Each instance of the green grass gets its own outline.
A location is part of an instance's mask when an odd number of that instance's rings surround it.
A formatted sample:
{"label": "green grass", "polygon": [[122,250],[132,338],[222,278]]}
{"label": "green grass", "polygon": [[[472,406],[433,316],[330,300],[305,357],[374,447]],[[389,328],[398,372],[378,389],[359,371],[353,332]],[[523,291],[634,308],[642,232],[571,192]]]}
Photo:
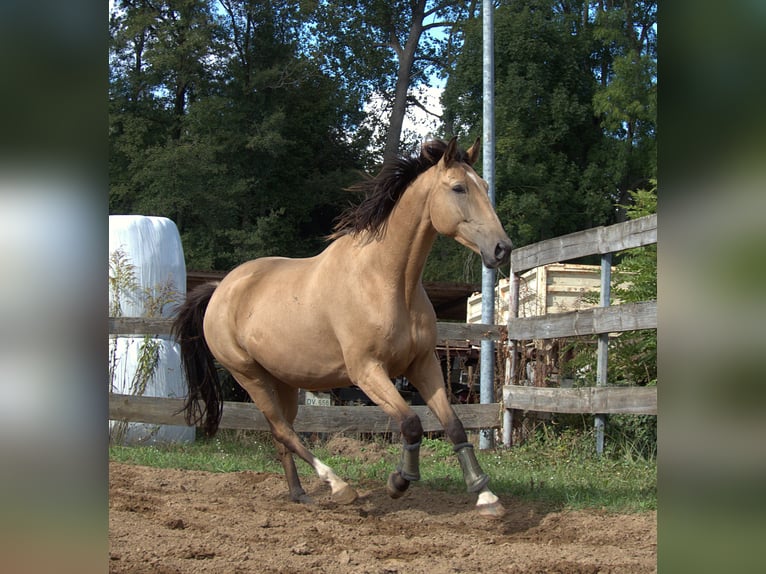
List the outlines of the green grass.
{"label": "green grass", "polygon": [[[552,436],[541,435],[519,447],[486,451],[476,450],[478,460],[491,479],[492,491],[501,496],[507,496],[560,509],[599,509],[611,512],[639,512],[657,508],[656,459],[644,459],[612,449],[600,457],[596,455],[593,437],[588,433],[571,432]],[[147,446],[110,446],[110,460],[156,467],[203,470],[215,472],[253,471],[283,473],[269,435],[262,433],[221,431],[217,437],[185,445]],[[399,459],[400,445],[380,442],[371,444],[382,457],[372,462],[330,453],[321,441],[311,445],[312,452],[354,485],[383,484]],[[458,460],[453,454],[451,444],[444,440],[424,438],[421,454],[421,484],[428,488],[458,492],[465,490]],[[299,460],[298,467],[300,475],[312,475],[314,470]]]}
{"label": "green grass", "polygon": [[647,460],[610,451],[599,457],[595,452],[595,441],[590,433],[582,434],[571,433],[548,439],[538,438],[514,449],[493,454],[487,453],[481,460],[485,470],[494,480],[497,491],[529,500],[533,500],[571,509],[596,508],[614,512],[636,512],[656,509],[657,503],[656,473],[656,459]]}
{"label": "green grass", "polygon": [[282,468],[268,434],[220,431],[213,439],[200,439],[190,444],[166,444],[142,446],[123,446],[109,445],[109,459],[114,461],[153,467],[208,471],[213,472],[232,472],[246,470],[282,473]]}

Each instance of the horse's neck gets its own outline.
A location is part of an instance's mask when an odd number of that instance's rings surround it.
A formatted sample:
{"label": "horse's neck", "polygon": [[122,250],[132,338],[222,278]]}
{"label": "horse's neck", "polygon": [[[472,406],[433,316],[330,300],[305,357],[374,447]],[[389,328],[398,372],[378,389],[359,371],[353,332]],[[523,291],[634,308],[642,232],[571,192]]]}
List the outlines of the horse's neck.
{"label": "horse's neck", "polygon": [[369,243],[365,249],[371,257],[370,261],[376,272],[387,274],[393,289],[403,289],[408,300],[415,289],[419,288],[426,260],[436,238],[437,234],[430,221],[427,206],[427,193],[422,189],[408,189],[403,195],[390,215],[384,236],[380,239]]}

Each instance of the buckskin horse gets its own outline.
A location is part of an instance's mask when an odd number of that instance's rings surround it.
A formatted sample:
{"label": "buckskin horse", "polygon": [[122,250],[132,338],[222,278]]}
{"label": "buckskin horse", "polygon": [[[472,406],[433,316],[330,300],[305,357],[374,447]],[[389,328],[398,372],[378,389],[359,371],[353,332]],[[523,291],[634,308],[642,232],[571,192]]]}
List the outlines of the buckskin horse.
{"label": "buckskin horse", "polygon": [[477,494],[476,510],[482,515],[499,518],[505,512],[500,500],[488,487],[489,478],[480,467],[463,426],[449,402],[436,350],[436,315],[422,284],[423,267],[438,233],[449,236],[480,255],[485,266],[494,269],[508,260],[512,245],[488,198],[488,185],[472,168],[479,155],[479,139],[465,152],[453,137],[448,143],[438,140],[424,142],[418,156],[386,160],[379,174],[352,187],[366,197],[338,218],[326,249],[312,258],[263,257],[241,264],[217,283],[205,284],[189,294],[174,323],[173,332],[180,346],[189,389],[184,409],[188,424],[200,424],[211,437],[219,426],[223,405],[215,360],[233,375],[268,421],[284,469],[291,499],[297,502],[311,502],[299,480],[293,454],[305,460],[330,487],[333,501],[346,505],[357,499],[356,491],[309,451],[292,427],[298,411],[299,388],[315,391],[355,385],[399,424],[403,445],[400,462],[387,481],[387,491],[393,499],[402,496],[411,482],[419,479],[419,451],[423,430],[420,419],[392,384],[392,378],[404,375],[418,391],[442,425],[459,461],[468,492]]}

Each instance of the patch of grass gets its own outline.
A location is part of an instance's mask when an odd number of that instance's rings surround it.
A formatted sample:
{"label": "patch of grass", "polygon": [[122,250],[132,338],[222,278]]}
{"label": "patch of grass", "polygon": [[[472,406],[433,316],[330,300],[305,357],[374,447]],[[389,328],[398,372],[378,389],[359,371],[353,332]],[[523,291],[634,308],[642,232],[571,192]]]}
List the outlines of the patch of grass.
{"label": "patch of grass", "polygon": [[[557,435],[540,435],[518,447],[488,451],[475,451],[484,470],[491,478],[490,486],[496,494],[539,503],[555,508],[577,509],[596,508],[611,512],[636,512],[657,509],[656,460],[612,453],[599,457],[595,452],[595,441],[590,433],[565,432]],[[221,431],[215,438],[202,440],[186,445],[110,447],[110,460],[149,466],[224,472],[247,470],[282,473],[282,468],[269,434],[241,431]],[[311,444],[312,452],[353,484],[383,484],[398,462],[401,446],[397,443],[384,446],[381,458],[372,462],[330,453],[324,442]],[[423,487],[462,493],[465,488],[460,466],[449,442],[445,440],[424,438],[421,453],[421,483]],[[313,475],[313,470],[304,461],[298,461],[298,472],[304,476]]]}
{"label": "patch of grass", "polygon": [[571,509],[597,508],[612,512],[635,512],[656,509],[657,503],[656,473],[656,461],[629,457],[598,456],[595,452],[595,441],[590,434],[568,433],[548,440],[534,439],[519,447],[494,453],[482,453],[479,459],[482,463],[486,472],[493,478],[493,485],[498,491],[528,500],[533,500]]}
{"label": "patch of grass", "polygon": [[220,431],[213,439],[202,438],[190,444],[165,444],[141,446],[110,446],[109,456],[112,461],[162,468],[175,468],[189,470],[201,470],[213,472],[232,472],[245,470],[282,473],[282,467],[273,444],[268,434],[242,431]]}

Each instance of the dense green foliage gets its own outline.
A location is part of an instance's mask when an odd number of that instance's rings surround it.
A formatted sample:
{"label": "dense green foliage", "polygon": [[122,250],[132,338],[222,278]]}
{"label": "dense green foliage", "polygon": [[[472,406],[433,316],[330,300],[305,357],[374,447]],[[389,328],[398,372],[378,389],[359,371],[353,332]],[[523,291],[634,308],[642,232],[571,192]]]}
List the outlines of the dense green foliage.
{"label": "dense green foliage", "polygon": [[184,0],[176,2],[124,2],[111,21],[110,144],[110,212],[164,215],[177,222],[190,269],[227,269],[252,257],[275,254],[308,255],[320,250],[322,237],[330,232],[333,219],[349,201],[341,189],[359,176],[353,171],[360,166],[363,148],[347,136],[360,115],[341,98],[338,85],[320,70],[317,63],[299,53],[301,26],[295,3],[222,2],[229,12],[214,12],[214,3],[203,0]]}
{"label": "dense green foliage", "polygon": [[[437,2],[285,0],[265,3],[252,0],[120,0],[110,18],[109,144],[110,212],[168,216],[176,222],[181,233],[189,269],[227,269],[249,258],[273,254],[303,256],[318,253],[335,217],[355,198],[341,190],[370,171],[391,139],[363,110],[373,93],[381,97],[392,111],[403,103],[417,105],[412,89],[446,78],[441,136],[459,135],[464,146],[481,132],[482,76],[480,3]],[[640,0],[625,3],[539,0],[521,2],[500,0],[495,13],[496,113],[496,189],[498,212],[516,245],[623,219],[631,190],[645,188],[656,175],[656,1]],[[438,241],[425,272],[427,280],[478,281],[480,260],[450,241]],[[396,134],[400,150],[413,151],[410,135]],[[401,79],[404,72],[411,92],[401,94]]]}
{"label": "dense green foliage", "polygon": [[[496,188],[498,211],[517,246],[624,219],[624,210],[614,206],[630,203],[629,191],[646,185],[656,174],[656,2],[553,2],[549,0],[533,0],[525,2],[500,1],[495,15]],[[448,81],[444,96],[445,120],[456,133],[479,135],[482,117],[482,33],[480,20],[466,24],[464,49]]]}
{"label": "dense green foliage", "polygon": [[[621,254],[618,267],[613,280],[612,297],[622,303],[630,303],[657,300],[657,244],[645,246],[627,250]],[[614,345],[614,360],[610,366],[614,369],[611,379],[619,381],[623,380],[642,385],[657,384],[657,338],[656,330],[636,332],[631,337],[619,337]],[[656,213],[657,209],[656,185],[648,190],[639,190],[631,193],[634,203],[626,207],[628,218],[633,219]]]}

